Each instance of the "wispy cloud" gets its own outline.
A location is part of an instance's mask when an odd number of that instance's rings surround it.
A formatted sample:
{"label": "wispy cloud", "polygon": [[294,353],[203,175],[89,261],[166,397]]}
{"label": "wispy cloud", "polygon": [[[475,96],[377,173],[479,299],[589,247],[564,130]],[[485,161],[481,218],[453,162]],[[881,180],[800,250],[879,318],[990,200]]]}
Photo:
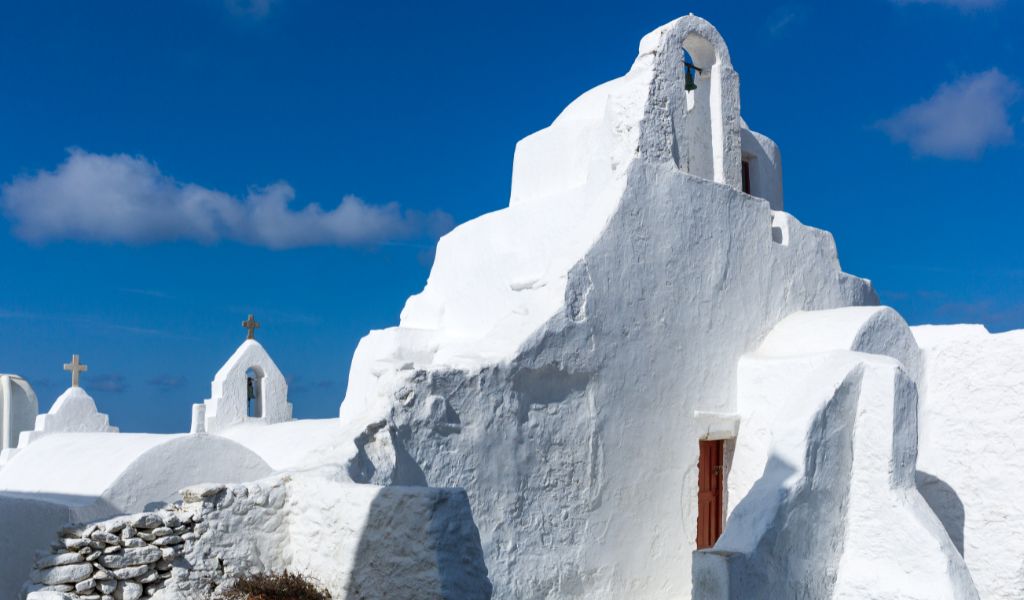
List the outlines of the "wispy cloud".
{"label": "wispy cloud", "polygon": [[49,321],[72,324],[93,329],[99,328],[130,333],[137,335],[154,336],[190,340],[198,339],[193,336],[165,330],[123,324],[92,316],[52,313],[32,313],[8,310],[0,307],[0,319]]}
{"label": "wispy cloud", "polygon": [[794,5],[783,5],[772,12],[768,19],[766,26],[769,32],[772,36],[777,37],[781,35],[792,26],[798,24],[804,20],[806,15],[806,8]]}
{"label": "wispy cloud", "polygon": [[118,394],[126,391],[126,381],[124,376],[119,374],[105,374],[91,375],[85,374],[83,377],[83,386],[88,390]]}
{"label": "wispy cloud", "polygon": [[190,340],[199,339],[192,336],[165,330],[143,327],[133,326],[94,320],[90,319],[83,319],[82,322],[94,322],[96,325],[112,329],[137,335],[150,336]]}
{"label": "wispy cloud", "polygon": [[1014,130],[1007,109],[1020,98],[1020,86],[996,68],[987,71],[965,76],[954,82],[944,84],[928,99],[903,109],[892,117],[877,124],[893,141],[908,144],[916,154],[952,159],[977,159],[987,147],[1010,144],[1014,138]]}
{"label": "wispy cloud", "polygon": [[917,4],[931,4],[948,6],[957,8],[964,11],[970,11],[995,7],[1003,3],[1003,0],[893,0],[898,4],[902,5]]}
{"label": "wispy cloud", "polygon": [[186,376],[180,375],[173,375],[166,374],[156,376],[148,380],[147,383],[152,386],[157,388],[161,391],[168,392],[183,387],[187,382]]}
{"label": "wispy cloud", "polygon": [[21,177],[0,187],[0,205],[13,224],[16,236],[28,241],[70,240],[135,244],[148,244],[181,239],[210,244],[224,239],[275,249],[315,246],[345,246],[374,245],[400,240],[435,238],[452,227],[452,216],[439,210],[428,213],[402,209],[397,203],[374,205],[354,196],[345,196],[334,209],[325,209],[315,202],[298,209],[289,208],[296,194],[289,184],[280,182],[261,188],[251,188],[244,199],[194,184],[180,182],[162,173],[154,163],[141,156],[93,154],[80,149],[70,149],[68,158],[53,171],[40,171],[34,175]]}
{"label": "wispy cloud", "polygon": [[232,14],[260,19],[265,18],[270,12],[272,5],[276,4],[277,0],[225,0],[225,4],[227,8]]}
{"label": "wispy cloud", "polygon": [[171,296],[164,292],[157,290],[122,288],[119,291],[130,294],[146,296],[155,298],[166,299],[170,298]]}

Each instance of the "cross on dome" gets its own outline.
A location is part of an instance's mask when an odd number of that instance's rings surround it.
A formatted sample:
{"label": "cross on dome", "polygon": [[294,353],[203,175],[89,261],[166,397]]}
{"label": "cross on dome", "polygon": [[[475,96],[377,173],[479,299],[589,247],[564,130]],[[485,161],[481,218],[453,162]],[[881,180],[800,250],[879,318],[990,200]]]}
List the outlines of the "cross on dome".
{"label": "cross on dome", "polygon": [[248,330],[247,339],[255,339],[255,329],[260,328],[260,323],[256,322],[252,314],[249,314],[247,320],[242,322],[242,326]]}
{"label": "cross on dome", "polygon": [[79,387],[79,374],[88,370],[88,366],[80,363],[80,358],[78,354],[74,354],[70,363],[65,363],[63,367],[65,371],[70,371],[72,378],[72,387]]}

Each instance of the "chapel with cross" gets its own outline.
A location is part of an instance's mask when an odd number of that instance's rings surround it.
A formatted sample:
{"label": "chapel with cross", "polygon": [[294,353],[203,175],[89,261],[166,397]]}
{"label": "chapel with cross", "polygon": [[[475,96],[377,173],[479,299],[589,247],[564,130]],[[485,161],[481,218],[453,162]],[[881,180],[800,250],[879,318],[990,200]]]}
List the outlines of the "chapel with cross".
{"label": "chapel with cross", "polygon": [[192,433],[213,433],[241,423],[268,424],[292,420],[292,405],[288,401],[287,381],[266,350],[255,338],[255,331],[261,326],[252,313],[241,324],[246,331],[246,338],[217,373],[211,385],[211,397],[200,404],[194,404]]}

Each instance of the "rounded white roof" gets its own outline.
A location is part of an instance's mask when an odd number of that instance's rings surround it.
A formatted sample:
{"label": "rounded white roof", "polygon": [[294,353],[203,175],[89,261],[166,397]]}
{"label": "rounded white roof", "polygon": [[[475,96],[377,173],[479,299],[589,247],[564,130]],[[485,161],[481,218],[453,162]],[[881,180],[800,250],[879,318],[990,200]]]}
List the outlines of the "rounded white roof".
{"label": "rounded white roof", "polygon": [[126,508],[135,501],[164,499],[180,487],[209,480],[220,481],[226,476],[257,478],[273,471],[259,456],[236,442],[218,436],[181,434],[61,433],[43,436],[18,452],[0,472],[0,493],[27,495],[72,506],[87,506],[102,497]]}

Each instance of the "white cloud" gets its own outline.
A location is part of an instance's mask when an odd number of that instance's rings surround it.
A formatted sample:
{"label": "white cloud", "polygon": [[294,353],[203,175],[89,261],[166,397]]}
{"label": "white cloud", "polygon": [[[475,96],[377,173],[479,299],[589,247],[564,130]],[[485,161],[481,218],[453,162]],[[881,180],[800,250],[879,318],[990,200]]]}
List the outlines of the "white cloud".
{"label": "white cloud", "polygon": [[906,108],[878,124],[894,141],[908,144],[916,154],[956,159],[978,158],[989,146],[1010,144],[1015,137],[1007,109],[1020,97],[1020,87],[996,68],[987,71],[966,76],[954,82],[941,85],[932,97]]}
{"label": "white cloud", "polygon": [[896,3],[904,5],[909,4],[935,4],[959,8],[965,11],[969,11],[994,7],[1000,4],[1002,4],[1003,0],[895,0]]}
{"label": "white cloud", "polygon": [[372,245],[391,241],[437,237],[452,227],[452,217],[441,211],[426,213],[401,209],[398,204],[371,205],[354,196],[345,196],[338,206],[328,210],[313,202],[299,209],[290,208],[296,192],[283,181],[263,188],[251,188],[244,199],[194,184],[180,182],[160,172],[155,164],[142,157],[95,154],[72,148],[67,159],[52,171],[41,171],[0,186],[0,204],[19,238],[31,241],[69,240],[142,244],[176,240],[189,240],[206,243],[228,240],[276,249],[309,246]]}

